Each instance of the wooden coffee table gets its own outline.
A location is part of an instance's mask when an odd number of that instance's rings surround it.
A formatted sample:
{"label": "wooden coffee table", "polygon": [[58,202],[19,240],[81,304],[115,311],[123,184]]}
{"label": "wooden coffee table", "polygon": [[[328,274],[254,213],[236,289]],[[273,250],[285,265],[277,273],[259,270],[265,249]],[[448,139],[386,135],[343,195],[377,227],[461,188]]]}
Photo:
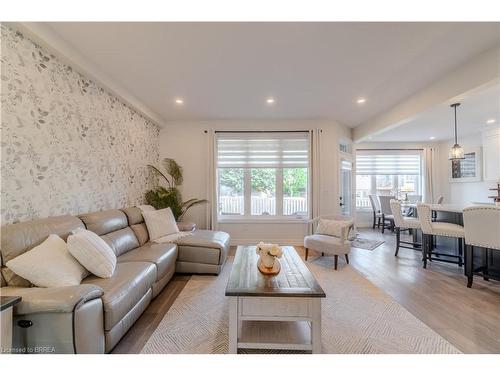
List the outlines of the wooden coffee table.
{"label": "wooden coffee table", "polygon": [[229,329],[229,353],[237,353],[238,348],[255,349],[278,349],[311,351],[315,353],[321,353],[321,298],[327,297],[323,290],[292,246],[283,247],[283,257],[279,260],[281,264],[281,272],[275,276],[262,275],[257,267],[258,257],[255,246],[238,246],[225,294],[230,298]]}

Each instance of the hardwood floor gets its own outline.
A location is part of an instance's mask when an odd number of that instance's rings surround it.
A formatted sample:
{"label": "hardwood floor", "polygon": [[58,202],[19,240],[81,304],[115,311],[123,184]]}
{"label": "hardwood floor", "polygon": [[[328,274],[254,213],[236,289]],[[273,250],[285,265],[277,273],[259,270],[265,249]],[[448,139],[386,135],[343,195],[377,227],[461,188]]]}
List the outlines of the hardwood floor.
{"label": "hardwood floor", "polygon": [[[360,237],[384,240],[384,244],[372,251],[354,248],[350,252],[350,266],[356,269],[375,285],[386,292],[415,316],[430,327],[464,353],[500,353],[500,281],[484,281],[479,277],[475,277],[472,289],[466,288],[466,279],[458,266],[439,262],[430,262],[426,271],[421,266],[421,253],[413,250],[401,248],[398,257],[394,257],[395,235],[388,231],[383,235],[378,231],[368,230],[360,230]],[[149,307],[114,349],[112,353],[139,353],[166,313],[191,277],[176,275]],[[303,259],[305,251],[303,247],[295,247]],[[345,260],[341,259],[339,267],[346,267]],[[310,259],[320,255],[310,251]],[[230,254],[234,254],[233,247]]]}

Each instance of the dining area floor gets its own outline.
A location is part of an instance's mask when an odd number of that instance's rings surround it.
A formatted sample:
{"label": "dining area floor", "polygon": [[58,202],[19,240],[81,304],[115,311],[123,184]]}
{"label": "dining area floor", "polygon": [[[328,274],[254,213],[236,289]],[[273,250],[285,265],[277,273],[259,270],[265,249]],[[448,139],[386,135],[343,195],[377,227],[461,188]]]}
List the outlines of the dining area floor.
{"label": "dining area floor", "polygon": [[[464,353],[500,353],[500,282],[495,280],[485,281],[479,276],[475,276],[472,288],[466,288],[467,279],[464,275],[464,270],[456,264],[449,264],[437,261],[428,262],[427,269],[422,268],[422,252],[409,249],[400,249],[398,256],[394,256],[396,237],[391,231],[382,232],[370,229],[358,229],[358,237],[368,239],[385,241],[384,243],[373,250],[366,250],[353,247],[350,254],[350,265],[360,272],[375,285],[383,290],[415,316]],[[411,237],[402,233],[402,239],[409,241]]]}

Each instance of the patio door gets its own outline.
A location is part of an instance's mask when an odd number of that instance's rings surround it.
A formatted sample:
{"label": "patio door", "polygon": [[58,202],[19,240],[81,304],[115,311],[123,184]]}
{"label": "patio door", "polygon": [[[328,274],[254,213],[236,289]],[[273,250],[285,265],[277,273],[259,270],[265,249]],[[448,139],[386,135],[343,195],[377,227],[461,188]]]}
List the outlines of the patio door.
{"label": "patio door", "polygon": [[340,162],[339,185],[339,201],[340,211],[342,215],[349,216],[353,216],[353,159],[350,157],[341,157]]}

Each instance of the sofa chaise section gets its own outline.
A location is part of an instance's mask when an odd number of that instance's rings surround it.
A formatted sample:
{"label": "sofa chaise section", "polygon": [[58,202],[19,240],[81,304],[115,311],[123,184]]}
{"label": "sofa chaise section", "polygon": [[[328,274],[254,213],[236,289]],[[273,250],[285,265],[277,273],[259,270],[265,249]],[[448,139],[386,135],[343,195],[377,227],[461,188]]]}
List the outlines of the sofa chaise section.
{"label": "sofa chaise section", "polygon": [[[175,272],[180,273],[215,274],[219,274],[226,259],[229,250],[230,242],[230,237],[228,233],[219,231],[201,230],[197,229],[187,236],[181,238],[176,241],[178,254],[176,261]],[[150,243],[147,228],[139,208],[137,207],[129,207],[122,211],[127,215],[129,225],[136,234],[137,238],[141,238],[143,244]]]}

